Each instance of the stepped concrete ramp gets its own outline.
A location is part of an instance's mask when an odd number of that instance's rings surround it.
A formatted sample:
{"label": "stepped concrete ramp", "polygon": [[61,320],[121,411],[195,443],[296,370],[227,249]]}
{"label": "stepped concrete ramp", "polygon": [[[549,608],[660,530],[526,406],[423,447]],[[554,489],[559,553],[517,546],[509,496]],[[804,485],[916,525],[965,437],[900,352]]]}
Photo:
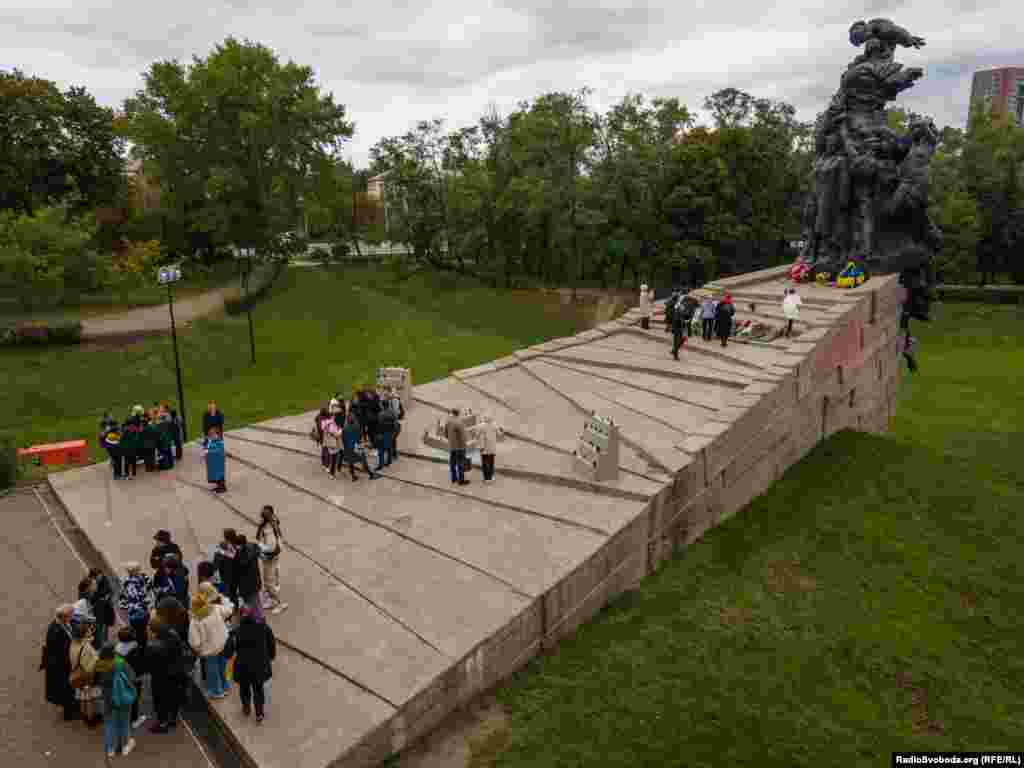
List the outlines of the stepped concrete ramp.
{"label": "stepped concrete ramp", "polygon": [[[204,556],[226,526],[251,531],[263,504],[272,503],[283,519],[286,546],[280,566],[288,611],[269,617],[280,642],[268,719],[259,727],[241,715],[237,698],[208,703],[248,763],[259,768],[373,767],[433,729],[449,712],[496,684],[591,617],[611,598],[636,584],[668,557],[744,506],[822,439],[841,428],[883,431],[893,415],[899,374],[898,312],[901,295],[896,277],[881,277],[848,291],[816,286],[801,287],[812,319],[795,338],[763,343],[688,341],[676,362],[670,355],[671,338],[657,322],[643,331],[638,310],[572,338],[558,339],[415,388],[399,438],[400,458],[377,480],[328,477],[319,464],[319,450],[309,437],[313,412],[278,418],[227,432],[228,494],[208,493],[200,449],[191,444],[176,469],[114,484],[107,466],[86,467],[51,476],[51,485],[67,510],[112,567],[146,557],[154,530],[169,529],[192,562]],[[447,454],[424,443],[423,436],[453,406],[491,413],[506,433],[498,448],[498,480],[486,484],[472,471],[470,486],[453,485],[448,478]],[[591,410],[613,418],[621,430],[620,467],[616,479],[599,483],[579,473],[573,452]],[[708,287],[733,291],[740,321],[750,316],[749,303],[770,322],[786,284],[784,268],[722,280]]]}

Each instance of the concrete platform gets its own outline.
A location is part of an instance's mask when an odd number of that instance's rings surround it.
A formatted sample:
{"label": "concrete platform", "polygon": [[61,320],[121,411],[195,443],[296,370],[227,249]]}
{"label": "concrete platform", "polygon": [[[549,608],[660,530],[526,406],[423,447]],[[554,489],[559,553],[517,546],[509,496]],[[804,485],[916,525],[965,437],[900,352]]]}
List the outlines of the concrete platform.
{"label": "concrete platform", "polygon": [[[225,526],[252,531],[263,503],[273,504],[281,516],[287,545],[280,564],[288,611],[270,618],[281,644],[268,720],[260,727],[241,717],[237,699],[210,703],[252,765],[262,768],[372,767],[429,732],[452,710],[497,683],[595,614],[610,598],[639,582],[666,558],[747,504],[824,437],[842,428],[884,431],[892,418],[900,369],[897,334],[900,291],[895,277],[883,277],[851,291],[804,287],[807,322],[800,337],[766,345],[689,341],[676,363],[670,356],[671,338],[657,325],[640,330],[638,313],[569,339],[558,339],[414,388],[399,442],[401,457],[379,480],[331,478],[320,467],[317,448],[308,437],[314,413],[289,415],[228,432],[228,494],[209,494],[199,451],[193,444],[175,470],[114,484],[106,466],[85,467],[50,477],[54,492],[112,566],[146,557],[155,529],[170,529],[190,560],[204,556]],[[424,444],[421,435],[453,406],[491,413],[508,435],[498,448],[498,481],[456,486],[449,481],[446,454]],[[577,473],[572,451],[590,409],[617,420],[623,440],[617,479],[596,483]],[[735,296],[740,321],[752,299],[759,316],[771,320],[781,300],[785,267],[716,282]]]}

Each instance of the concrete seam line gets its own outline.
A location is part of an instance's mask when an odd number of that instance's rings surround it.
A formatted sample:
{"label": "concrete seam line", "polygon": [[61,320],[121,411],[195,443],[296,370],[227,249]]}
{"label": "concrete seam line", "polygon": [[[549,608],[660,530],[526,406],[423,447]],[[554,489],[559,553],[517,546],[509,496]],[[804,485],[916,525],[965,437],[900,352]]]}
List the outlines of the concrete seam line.
{"label": "concrete seam line", "polygon": [[[413,628],[378,604],[374,600],[352,585],[310,555],[298,548],[286,542],[284,547],[310,562],[326,574],[333,580],[338,582],[362,599],[387,618],[405,629],[426,645],[439,654],[451,658],[448,654],[421,635]],[[239,510],[218,494],[215,498],[235,514],[252,524],[256,525],[257,521]],[[177,478],[179,483],[201,490],[207,490],[198,484]]]}
{"label": "concrete seam line", "polygon": [[46,513],[48,518],[69,550],[75,557],[86,572],[90,569],[80,554],[71,543],[64,532],[59,526],[50,509],[37,488],[33,487],[33,492],[39,502],[42,506]]}
{"label": "concrete seam line", "polygon": [[209,768],[218,768],[211,759],[190,725],[183,717],[181,721],[185,727],[200,753],[203,757],[208,767]]}

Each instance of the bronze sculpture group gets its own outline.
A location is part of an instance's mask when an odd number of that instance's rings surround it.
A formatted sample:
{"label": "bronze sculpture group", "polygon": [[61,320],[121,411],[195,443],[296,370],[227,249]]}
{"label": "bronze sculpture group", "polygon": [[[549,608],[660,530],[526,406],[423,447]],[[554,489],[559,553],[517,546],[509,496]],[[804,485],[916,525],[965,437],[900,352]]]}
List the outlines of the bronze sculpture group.
{"label": "bronze sculpture group", "polygon": [[905,67],[893,60],[897,46],[920,48],[926,42],[886,19],[857,22],[850,27],[850,42],[865,49],[844,71],[839,88],[827,109],[818,119],[815,132],[814,190],[805,207],[805,248],[800,258],[816,273],[838,274],[850,261],[862,266],[869,273],[899,273],[908,294],[902,325],[906,330],[910,317],[927,320],[932,257],[942,244],[942,233],[930,220],[927,211],[930,161],[940,138],[932,120],[913,118],[904,136],[889,128],[885,106],[924,74],[920,68]]}

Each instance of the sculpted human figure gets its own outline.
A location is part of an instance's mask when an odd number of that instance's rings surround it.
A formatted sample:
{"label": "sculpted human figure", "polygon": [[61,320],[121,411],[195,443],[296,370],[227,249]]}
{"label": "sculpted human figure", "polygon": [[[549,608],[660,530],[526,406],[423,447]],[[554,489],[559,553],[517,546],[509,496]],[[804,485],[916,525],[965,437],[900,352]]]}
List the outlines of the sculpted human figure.
{"label": "sculpted human figure", "polygon": [[831,133],[826,137],[824,152],[814,163],[815,185],[815,216],[813,232],[814,250],[820,260],[830,261],[840,257],[846,231],[845,222],[846,212],[850,199],[850,178],[842,138],[838,133]]}

